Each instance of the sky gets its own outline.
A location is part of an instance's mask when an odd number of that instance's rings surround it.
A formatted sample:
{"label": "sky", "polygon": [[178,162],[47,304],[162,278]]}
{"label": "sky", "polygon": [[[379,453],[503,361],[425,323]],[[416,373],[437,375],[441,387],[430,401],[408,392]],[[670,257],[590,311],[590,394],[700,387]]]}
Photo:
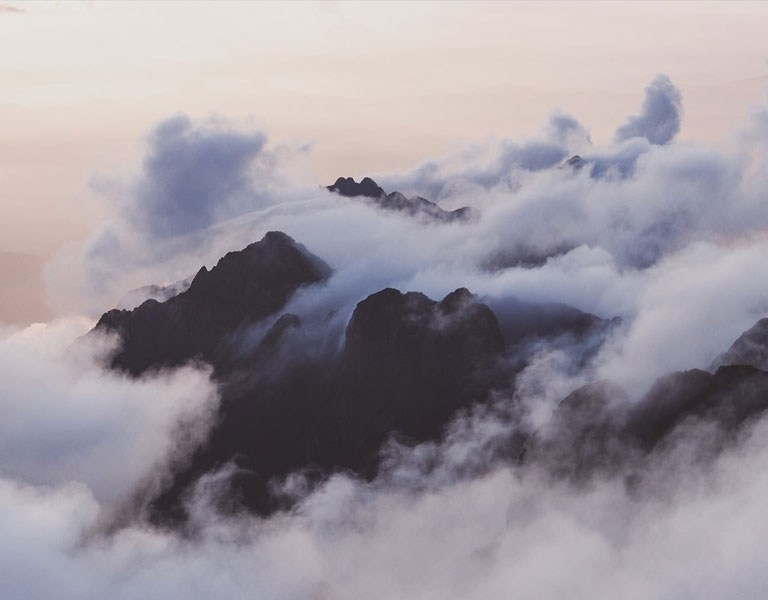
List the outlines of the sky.
{"label": "sky", "polygon": [[686,111],[680,138],[727,145],[730,130],[761,97],[768,70],[763,33],[768,27],[768,5],[760,3],[557,3],[375,3],[249,3],[3,2],[0,14],[0,123],[0,252],[32,254],[47,258],[66,243],[83,238],[102,207],[91,186],[95,177],[132,172],[143,153],[145,137],[156,123],[181,111],[196,119],[213,115],[253,123],[268,134],[272,144],[309,148],[297,176],[319,185],[340,176],[401,169],[489,137],[516,137],[534,132],[552,110],[563,107],[585,124],[596,141],[604,141],[641,99],[643,88],[661,65],[684,94]]}

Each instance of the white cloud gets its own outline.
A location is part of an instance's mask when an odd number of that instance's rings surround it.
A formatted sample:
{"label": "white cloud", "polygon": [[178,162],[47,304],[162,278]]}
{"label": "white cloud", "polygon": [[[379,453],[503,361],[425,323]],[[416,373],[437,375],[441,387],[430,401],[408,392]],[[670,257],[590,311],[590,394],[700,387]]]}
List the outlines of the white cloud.
{"label": "white cloud", "polygon": [[0,399],[0,475],[35,485],[58,485],[73,481],[87,485],[100,501],[120,501],[172,451],[172,431],[185,421],[202,432],[207,425],[208,413],[217,396],[207,371],[187,368],[138,380],[102,370],[97,359],[111,344],[108,340],[75,340],[93,325],[87,320],[67,320],[45,325],[35,325],[0,340],[0,379],[3,383]]}
{"label": "white cloud", "polygon": [[[264,519],[214,516],[202,499],[194,512],[200,526],[199,538],[188,539],[132,525],[107,537],[83,538],[105,508],[123,496],[173,449],[169,433],[181,417],[205,409],[214,394],[205,372],[188,369],[135,381],[95,369],[88,354],[64,360],[61,350],[90,324],[67,321],[14,334],[0,342],[0,409],[0,575],[2,597],[113,598],[404,598],[713,598],[760,597],[768,585],[762,550],[768,527],[764,501],[768,493],[766,423],[758,423],[754,434],[704,468],[692,461],[684,442],[676,452],[656,458],[639,492],[620,479],[601,479],[580,490],[549,480],[535,469],[490,466],[482,477],[460,478],[459,474],[508,423],[493,412],[458,422],[444,444],[392,450],[388,472],[368,485],[339,475],[303,500],[297,512]],[[296,295],[287,309],[304,316],[337,311],[331,325],[339,335],[356,301],[385,286],[422,291],[435,298],[463,285],[482,296],[566,303],[605,317],[621,315],[628,324],[600,353],[592,371],[570,374],[568,352],[542,353],[524,373],[518,399],[529,409],[532,423],[543,423],[558,400],[590,377],[611,377],[638,396],[657,377],[670,370],[703,367],[768,310],[764,194],[768,174],[764,160],[765,120],[759,112],[735,155],[671,141],[679,125],[679,97],[666,79],[651,84],[641,116],[630,118],[610,148],[593,147],[581,125],[566,117],[555,117],[538,139],[474,151],[384,178],[388,183],[432,190],[445,205],[472,204],[483,212],[475,224],[429,225],[315,189],[285,188],[244,212],[239,201],[211,219],[210,205],[168,239],[120,220],[120,262],[108,255],[96,266],[110,274],[105,291],[83,284],[89,310],[106,309],[105,299],[138,284],[179,280],[232,249],[239,249],[272,229],[283,230],[329,263],[336,273],[324,287]],[[509,266],[520,252],[557,252],[536,268]],[[586,163],[581,169],[547,168],[578,149]],[[251,178],[244,167],[221,173],[228,182]],[[251,138],[244,160],[262,147]],[[185,121],[183,131],[198,131]]]}

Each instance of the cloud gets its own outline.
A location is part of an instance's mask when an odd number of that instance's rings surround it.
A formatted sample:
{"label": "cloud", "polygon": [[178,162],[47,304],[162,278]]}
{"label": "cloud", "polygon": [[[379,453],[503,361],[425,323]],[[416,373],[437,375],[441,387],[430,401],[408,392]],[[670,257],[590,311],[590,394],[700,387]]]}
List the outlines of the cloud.
{"label": "cloud", "polygon": [[150,236],[164,237],[185,234],[205,228],[218,221],[238,215],[260,205],[250,182],[248,169],[264,147],[266,136],[259,132],[251,133],[211,126],[193,126],[189,118],[180,114],[159,124],[151,134],[149,155],[144,161],[142,178],[136,183],[132,202],[126,212],[127,219]]}
{"label": "cloud", "polygon": [[615,137],[618,142],[637,137],[643,137],[653,144],[665,144],[671,141],[679,131],[682,107],[682,97],[680,92],[666,75],[660,74],[654,80],[646,89],[646,94],[643,102],[641,114],[629,117],[626,123],[617,129]]}
{"label": "cloud", "polygon": [[613,146],[598,148],[593,146],[589,133],[574,117],[562,112],[553,113],[549,121],[533,139],[522,142],[505,139],[495,143],[489,142],[452,156],[427,161],[409,172],[376,176],[386,189],[398,189],[405,192],[420,194],[455,205],[451,198],[458,193],[467,196],[497,186],[503,186],[514,191],[520,184],[520,178],[526,172],[552,168],[574,155],[581,155],[582,161],[576,165],[590,164],[591,175],[597,179],[611,172],[625,178],[632,174],[639,156],[649,151],[649,145],[664,145],[671,141],[679,131],[682,112],[682,95],[666,75],[658,75],[647,88],[641,114],[629,117],[624,125],[618,128]]}
{"label": "cloud", "polygon": [[455,155],[428,161],[409,172],[376,175],[376,179],[388,190],[398,190],[408,194],[420,194],[435,200],[448,200],[458,192],[471,193],[476,190],[487,189],[501,184],[513,188],[517,185],[516,171],[538,171],[556,166],[568,157],[591,145],[589,133],[574,117],[561,112],[554,112],[549,121],[533,139],[522,141],[504,139],[496,143],[479,144]]}
{"label": "cloud", "polygon": [[[152,131],[141,174],[125,186],[102,178],[96,186],[112,201],[108,219],[95,230],[83,248],[61,255],[49,270],[57,305],[66,309],[80,308],[95,316],[117,303],[129,290],[151,284],[167,285],[187,278],[203,264],[209,265],[222,254],[260,238],[265,230],[292,227],[294,236],[322,255],[327,236],[315,234],[316,222],[325,221],[330,228],[341,227],[354,240],[352,219],[361,219],[360,230],[388,230],[390,240],[402,238],[403,219],[349,207],[355,200],[340,201],[319,188],[291,184],[282,168],[285,153],[267,149],[265,136],[261,132],[241,131],[220,120],[197,123],[182,115],[166,120]],[[429,162],[409,172],[385,174],[381,181],[385,188],[423,194],[449,208],[472,204],[485,213],[477,228],[445,229],[411,243],[414,255],[400,267],[382,265],[383,271],[420,268],[418,255],[456,257],[448,238],[465,237],[459,244],[475,246],[458,262],[512,261],[515,254],[546,255],[586,244],[606,248],[621,265],[646,266],[658,260],[663,253],[680,247],[689,231],[685,222],[697,211],[706,217],[714,206],[677,208],[673,205],[693,201],[688,192],[677,198],[665,190],[660,197],[674,200],[668,208],[649,206],[648,196],[657,179],[654,173],[634,173],[639,169],[662,169],[667,160],[657,157],[656,146],[639,137],[603,149],[592,146],[588,132],[571,116],[556,112],[535,138],[523,141],[503,140],[496,145],[480,144],[454,156]],[[697,149],[674,148],[669,157],[689,155],[689,160],[704,160],[700,169],[710,169],[707,181],[718,185],[729,176],[729,160]],[[672,185],[697,184],[704,180],[703,171],[670,178]],[[578,151],[590,168],[576,169],[561,163]],[[330,245],[348,244],[342,256],[360,256],[343,238]],[[702,190],[711,197],[719,188]],[[623,190],[617,179],[628,179]],[[605,180],[602,185],[588,179]]]}
{"label": "cloud", "polygon": [[[621,478],[601,480],[583,489],[541,478],[537,472],[522,474],[501,467],[473,480],[440,480],[412,465],[411,480],[419,480],[419,491],[384,478],[365,485],[340,474],[304,500],[297,512],[266,520],[216,517],[201,508],[202,529],[194,540],[133,526],[109,536],[82,540],[81,533],[98,515],[98,503],[81,484],[43,489],[0,479],[0,532],[6,542],[0,546],[0,571],[4,598],[56,597],[85,599],[109,597],[198,598],[357,598],[507,598],[511,595],[534,598],[658,598],[692,596],[699,598],[758,597],[766,584],[761,551],[768,524],[762,500],[768,492],[768,452],[763,421],[736,451],[727,452],[708,467],[689,465],[683,444],[673,453],[660,457],[645,495],[627,487]],[[457,449],[447,444],[441,463]]]}
{"label": "cloud", "polygon": [[[329,283],[296,294],[285,310],[298,314],[307,329],[308,346],[337,351],[349,315],[360,298],[387,286],[440,297],[462,285],[496,303],[512,297],[530,301],[563,302],[606,318],[620,315],[625,321],[591,363],[574,372],[574,348],[544,346],[518,378],[516,393],[457,420],[443,440],[413,448],[390,445],[382,476],[365,483],[340,473],[310,494],[298,473],[283,484],[300,501],[297,510],[264,519],[216,514],[208,502],[224,472],[210,478],[193,500],[198,536],[187,539],[134,522],[106,536],[92,534],[103,513],[175,450],[174,425],[208,406],[213,392],[205,370],[186,369],[132,382],[94,367],[91,356],[63,359],[60,351],[89,324],[54,324],[12,335],[1,342],[0,525],[0,591],[3,597],[114,598],[156,597],[295,598],[576,598],[759,597],[768,584],[762,562],[768,519],[763,505],[768,489],[768,449],[765,419],[743,432],[738,444],[703,464],[694,450],[706,429],[691,430],[649,460],[640,488],[624,477],[600,477],[584,488],[551,480],[537,464],[523,470],[493,457],[496,448],[519,424],[509,413],[522,407],[525,426],[544,426],[559,401],[576,387],[605,376],[627,387],[629,403],[671,369],[703,368],[768,309],[764,196],[767,171],[763,160],[766,114],[757,112],[734,155],[674,140],[681,114],[679,93],[663,76],[650,85],[641,115],[629,119],[611,146],[595,147],[577,120],[557,113],[532,140],[480,144],[450,158],[432,160],[406,173],[391,173],[380,179],[386,188],[428,194],[446,205],[472,204],[482,211],[476,223],[431,225],[322,190],[286,184],[261,135],[176,117],[151,133],[147,161],[88,245],[68,262],[85,272],[75,307],[100,312],[110,294],[120,295],[132,285],[173,282],[276,229],[285,231],[335,268]],[[579,169],[561,163],[577,151],[586,163]],[[531,267],[518,259],[533,255],[542,258]],[[72,268],[59,271],[64,280],[78,276]]]}
{"label": "cloud", "polygon": [[[207,252],[212,228],[247,213],[291,198],[291,194],[304,193],[302,186],[288,186],[279,165],[302,152],[304,148],[267,148],[267,136],[259,131],[242,129],[218,117],[197,122],[182,114],[161,122],[148,134],[146,156],[137,175],[124,179],[101,176],[94,179],[92,186],[104,198],[106,218],[96,226],[82,247],[69,247],[49,265],[48,274],[58,307],[65,312],[82,307],[94,317],[132,289],[152,284],[172,284],[195,273],[202,262],[217,258]],[[158,264],[165,268],[164,273],[158,276]]]}
{"label": "cloud", "polygon": [[709,243],[694,243],[680,253],[663,261],[643,275],[637,286],[638,304],[635,317],[619,350],[607,348],[601,359],[605,361],[601,368],[602,374],[640,392],[653,380],[669,371],[704,368],[742,333],[768,312],[768,297],[761,283],[768,274],[763,257],[768,250],[765,239],[757,239],[725,248]]}
{"label": "cloud", "polygon": [[172,433],[189,418],[197,423],[189,432],[193,437],[205,431],[207,413],[217,397],[207,371],[189,368],[136,381],[100,369],[99,360],[115,341],[103,339],[74,340],[93,326],[91,321],[70,319],[45,325],[34,325],[0,339],[0,378],[3,382],[0,407],[4,417],[0,423],[0,476],[35,485],[64,485],[71,481],[86,485],[99,501],[113,503],[121,499],[171,453]]}
{"label": "cloud", "polygon": [[[492,300],[514,297],[529,301],[565,303],[606,318],[620,316],[630,324],[628,337],[617,342],[614,357],[601,356],[605,371],[639,389],[670,368],[704,367],[760,315],[766,296],[744,273],[761,269],[754,259],[762,250],[761,234],[768,226],[761,187],[767,173],[764,164],[745,161],[742,154],[726,155],[706,146],[678,143],[658,145],[636,137],[608,147],[591,147],[588,134],[573,118],[556,113],[534,141],[502,143],[494,151],[476,146],[448,161],[387,178],[392,185],[436,186],[445,204],[477,206],[481,219],[470,224],[428,225],[399,214],[382,212],[357,200],[339,197],[319,188],[290,185],[268,164],[258,181],[281,181],[258,207],[236,217],[219,219],[195,232],[163,236],[134,223],[103,226],[90,242],[90,250],[74,257],[60,273],[66,286],[78,285],[78,306],[97,315],[114,305],[129,289],[150,283],[170,283],[187,278],[204,264],[210,267],[222,255],[261,238],[268,230],[283,230],[333,266],[335,274],[325,286],[296,296],[286,310],[298,314],[306,324],[333,315],[317,333],[317,344],[338,344],[347,319],[360,299],[385,287],[419,291],[438,298],[461,286]],[[222,132],[178,118],[165,123],[153,134],[147,166],[167,163],[154,160],[170,147],[169,156],[199,156],[200,138],[220,140]],[[162,211],[160,177],[149,166],[132,189],[129,206]],[[582,156],[593,167],[571,168],[553,160],[549,152],[564,156],[583,143]],[[715,268],[739,292],[729,299],[705,281]],[[760,138],[763,121],[756,117],[745,137],[745,148]],[[240,189],[242,170],[233,168],[226,176],[234,183],[225,189]],[[682,271],[691,280],[691,295],[678,289]],[[196,161],[174,158],[165,165],[190,165]],[[701,306],[686,319],[686,302]],[[237,214],[242,206],[235,202],[226,214]],[[703,315],[719,326],[705,329]],[[521,259],[536,258],[534,269]],[[78,282],[78,267],[88,275]],[[171,202],[174,211],[185,205]]]}

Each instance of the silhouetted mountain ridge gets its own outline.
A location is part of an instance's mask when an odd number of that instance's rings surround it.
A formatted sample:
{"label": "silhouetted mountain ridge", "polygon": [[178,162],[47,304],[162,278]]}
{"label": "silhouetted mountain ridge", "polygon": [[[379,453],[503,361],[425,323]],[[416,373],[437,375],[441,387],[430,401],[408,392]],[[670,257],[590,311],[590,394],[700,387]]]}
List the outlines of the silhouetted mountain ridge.
{"label": "silhouetted mountain ridge", "polygon": [[229,336],[241,328],[255,323],[279,310],[300,287],[324,281],[331,275],[330,267],[282,232],[268,232],[262,240],[240,251],[227,253],[210,271],[202,266],[187,290],[163,302],[148,300],[133,310],[112,310],[104,314],[96,325],[96,331],[111,331],[120,334],[122,344],[111,358],[111,367],[138,375],[149,369],[176,366],[193,359],[205,360],[216,367],[225,361],[223,346]]}
{"label": "silhouetted mountain ridge", "polygon": [[414,217],[423,217],[440,222],[449,222],[474,220],[477,216],[477,210],[471,207],[463,207],[448,212],[435,203],[419,196],[409,198],[397,191],[388,194],[374,181],[368,177],[363,178],[359,184],[351,177],[339,177],[334,184],[327,186],[328,190],[346,197],[361,197],[366,198],[382,209],[404,213]]}
{"label": "silhouetted mountain ridge", "polygon": [[[397,434],[416,443],[436,438],[458,410],[484,400],[490,388],[506,383],[494,364],[504,350],[504,341],[493,313],[466,290],[457,290],[438,303],[419,293],[404,293],[387,288],[358,303],[346,329],[344,349],[337,355],[310,359],[301,356],[300,350],[281,338],[291,331],[300,335],[301,321],[294,315],[282,315],[270,329],[247,366],[231,372],[221,384],[222,403],[218,418],[205,444],[196,451],[186,468],[175,473],[170,485],[152,501],[152,514],[161,522],[185,521],[183,500],[201,476],[230,464],[237,468],[223,497],[228,501],[264,514],[282,506],[279,495],[275,495],[270,482],[296,471],[310,472],[322,477],[336,470],[348,470],[370,478],[377,472],[379,450],[390,436]],[[285,362],[280,353],[287,350],[298,355]]]}
{"label": "silhouetted mountain ridge", "polygon": [[555,476],[568,478],[578,482],[588,481],[595,474],[636,474],[640,476],[653,458],[680,443],[687,443],[702,461],[717,455],[722,449],[738,442],[743,431],[768,411],[768,373],[749,365],[720,366],[714,373],[696,369],[668,374],[658,379],[651,388],[639,401],[630,402],[625,391],[609,381],[596,382],[577,389],[560,402],[550,421],[527,441],[522,462],[530,464],[545,464]]}
{"label": "silhouetted mountain ridge", "polygon": [[[228,467],[232,473],[222,484],[221,509],[267,513],[290,505],[291,500],[277,492],[274,483],[294,472],[304,472],[311,483],[342,469],[370,479],[378,473],[381,449],[393,435],[409,445],[439,439],[456,415],[494,397],[508,398],[509,434],[495,452],[505,460],[521,455],[522,466],[548,464],[550,473],[576,481],[588,480],[594,472],[631,472],[676,439],[685,428],[708,426],[712,436],[701,436],[700,451],[714,453],[768,409],[768,374],[752,365],[721,366],[715,373],[693,370],[665,375],[636,403],[628,402],[626,393],[611,382],[595,382],[578,389],[561,401],[549,422],[537,431],[526,431],[525,408],[516,404],[514,390],[517,374],[539,350],[568,352],[575,369],[582,370],[620,320],[604,320],[561,304],[536,305],[511,298],[493,300],[494,311],[463,287],[436,301],[423,294],[385,288],[358,302],[347,324],[341,348],[321,353],[313,350],[325,325],[315,317],[309,330],[300,315],[283,312],[297,289],[325,282],[333,273],[327,264],[285,234],[271,231],[260,241],[223,257],[212,270],[201,268],[187,290],[162,303],[150,299],[132,311],[114,310],[104,314],[95,329],[119,333],[123,343],[111,358],[111,367],[138,376],[147,371],[200,360],[212,365],[222,401],[208,438],[182,463],[178,463],[161,488],[144,489],[140,495],[153,521],[178,526],[186,521],[186,501],[202,477]],[[729,352],[733,359],[760,363],[766,351],[765,319],[741,337]],[[251,343],[232,344],[237,335],[251,336]]]}
{"label": "silhouetted mountain ridge", "polygon": [[[332,274],[329,266],[283,233],[270,232],[260,241],[222,258],[212,270],[201,268],[187,290],[162,303],[150,299],[132,311],[114,310],[103,315],[95,330],[117,332],[123,341],[111,359],[111,366],[137,376],[149,370],[175,366],[194,359],[212,364],[221,397],[217,418],[205,443],[195,450],[185,467],[177,465],[162,490],[143,495],[156,522],[180,523],[185,520],[184,500],[202,476],[232,464],[235,468],[225,497],[232,506],[243,506],[255,512],[269,512],[283,505],[270,483],[295,471],[313,472],[320,478],[336,470],[349,470],[369,478],[377,472],[380,449],[392,435],[414,444],[437,438],[459,411],[486,400],[494,389],[509,388],[527,353],[518,349],[518,361],[510,361],[507,352],[525,340],[543,339],[542,334],[589,337],[601,320],[567,307],[544,310],[537,327],[510,327],[511,339],[506,340],[494,312],[463,287],[454,291],[438,302],[421,293],[384,289],[358,302],[348,323],[340,351],[327,353],[311,351],[318,339],[307,335],[301,316],[281,312],[298,288],[323,282]],[[322,322],[312,322],[313,331],[324,329]],[[505,314],[505,324],[515,317]]]}

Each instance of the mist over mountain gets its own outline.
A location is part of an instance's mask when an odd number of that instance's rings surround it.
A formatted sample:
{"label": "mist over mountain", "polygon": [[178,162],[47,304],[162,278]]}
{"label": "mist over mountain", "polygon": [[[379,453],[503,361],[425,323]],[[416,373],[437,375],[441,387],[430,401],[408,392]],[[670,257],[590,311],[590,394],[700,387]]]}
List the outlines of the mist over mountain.
{"label": "mist over mountain", "polygon": [[[203,266],[187,290],[162,303],[150,299],[132,311],[116,310],[103,314],[92,333],[117,333],[121,344],[108,358],[110,367],[136,375],[201,360],[211,365],[220,389],[221,405],[209,435],[184,466],[171,473],[165,488],[144,491],[158,495],[140,498],[153,522],[180,527],[186,522],[184,499],[204,477],[224,468],[234,468],[228,481],[219,482],[220,509],[227,511],[249,510],[261,515],[292,506],[292,499],[274,491],[275,481],[301,471],[315,484],[336,472],[351,472],[369,480],[377,475],[384,445],[391,437],[411,446],[440,439],[451,419],[501,393],[514,397],[515,378],[531,357],[529,345],[555,350],[564,337],[570,357],[583,369],[620,321],[608,322],[566,306],[533,304],[509,298],[497,301],[504,328],[491,309],[461,287],[437,302],[420,293],[386,288],[360,301],[351,315],[340,351],[320,354],[305,350],[317,335],[328,335],[320,322],[313,334],[305,333],[301,317],[288,313],[276,317],[301,286],[322,285],[333,273],[321,259],[283,233],[269,231],[260,242],[224,256],[210,272]],[[687,427],[712,427],[711,439],[699,442],[697,453],[710,454],[735,441],[742,427],[768,409],[768,374],[749,364],[768,351],[768,344],[758,333],[762,320],[718,360],[738,366],[720,367],[714,375],[696,369],[663,376],[631,407],[621,387],[604,380],[578,388],[558,403],[547,426],[533,431],[525,428],[523,408],[510,403],[503,453],[510,464],[546,463],[559,476],[582,480],[597,472],[630,473]],[[275,321],[266,331],[258,325],[269,317]]]}
{"label": "mist over mountain", "polygon": [[534,304],[508,298],[503,304],[501,324],[493,311],[462,287],[437,302],[418,292],[403,293],[388,287],[358,302],[344,333],[343,345],[338,351],[312,352],[316,337],[334,335],[324,323],[328,318],[280,313],[300,287],[322,285],[333,273],[323,261],[285,234],[269,231],[261,241],[225,256],[209,271],[203,267],[186,290],[162,303],[149,299],[132,311],[112,310],[102,315],[91,335],[117,333],[121,344],[108,358],[109,367],[135,375],[201,361],[211,365],[221,393],[221,407],[209,438],[195,453],[182,472],[173,474],[168,488],[156,498],[143,499],[152,504],[152,518],[160,522],[183,519],[183,496],[204,476],[232,464],[238,468],[230,490],[222,496],[229,509],[247,508],[261,514],[281,507],[281,499],[270,492],[272,481],[302,470],[321,478],[341,470],[372,478],[377,472],[380,452],[392,435],[412,444],[438,439],[444,428],[459,411],[487,401],[492,392],[509,389],[538,344],[554,347],[566,337],[568,346],[585,343],[592,354],[609,333],[612,324],[569,307]]}
{"label": "mist over mountain", "polygon": [[181,115],[156,125],[146,140],[146,157],[135,175],[102,183],[106,216],[80,248],[69,249],[47,267],[55,298],[72,316],[6,334],[1,338],[0,531],[10,543],[0,547],[0,578],[31,597],[432,598],[709,598],[760,597],[768,582],[762,565],[768,488],[768,332],[768,216],[764,202],[768,180],[768,111],[758,108],[745,126],[733,154],[675,140],[683,115],[682,95],[662,74],[651,81],[639,110],[619,124],[612,142],[598,146],[577,119],[558,111],[531,139],[491,141],[396,172],[339,178],[327,188],[292,182],[289,151],[273,148],[264,133],[219,119],[198,122]]}
{"label": "mist over mountain", "polygon": [[202,266],[186,290],[162,303],[149,299],[132,311],[115,309],[104,314],[96,326],[96,331],[105,330],[120,333],[122,344],[120,350],[111,358],[111,366],[138,375],[150,369],[176,366],[193,359],[204,360],[220,370],[227,359],[223,348],[240,329],[257,322],[278,310],[299,287],[326,280],[332,271],[328,266],[284,234],[270,231],[260,242],[250,245],[241,251],[227,253],[210,272]]}
{"label": "mist over mountain", "polygon": [[419,196],[407,198],[401,193],[396,191],[388,194],[370,178],[365,176],[360,183],[355,182],[354,178],[347,178],[339,177],[333,185],[327,186],[328,190],[347,197],[361,197],[372,200],[374,204],[386,210],[399,211],[412,216],[425,218],[441,222],[464,221],[477,217],[475,211],[470,207],[463,207],[450,211],[445,211],[435,203]]}

